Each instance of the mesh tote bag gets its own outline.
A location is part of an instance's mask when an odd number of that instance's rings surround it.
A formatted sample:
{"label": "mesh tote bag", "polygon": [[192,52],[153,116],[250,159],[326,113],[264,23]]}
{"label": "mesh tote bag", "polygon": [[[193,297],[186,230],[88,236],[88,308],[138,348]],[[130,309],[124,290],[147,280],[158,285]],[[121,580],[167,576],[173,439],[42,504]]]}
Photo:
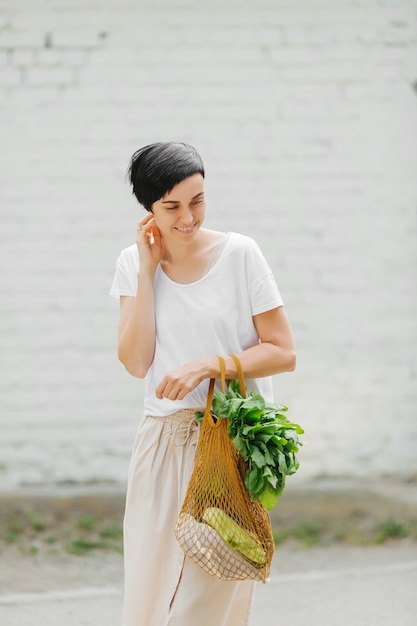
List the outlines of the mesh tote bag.
{"label": "mesh tote bag", "polygon": [[[196,453],[194,467],[175,529],[175,534],[185,554],[207,572],[223,580],[241,580],[250,579],[263,582],[268,580],[274,545],[269,514],[259,501],[252,498],[244,484],[246,464],[228,435],[228,419],[215,417],[211,411],[215,380],[211,378],[207,400]],[[246,396],[245,386],[241,364],[236,355],[231,355],[237,367],[241,395]],[[219,356],[223,394],[225,387],[225,361]]]}

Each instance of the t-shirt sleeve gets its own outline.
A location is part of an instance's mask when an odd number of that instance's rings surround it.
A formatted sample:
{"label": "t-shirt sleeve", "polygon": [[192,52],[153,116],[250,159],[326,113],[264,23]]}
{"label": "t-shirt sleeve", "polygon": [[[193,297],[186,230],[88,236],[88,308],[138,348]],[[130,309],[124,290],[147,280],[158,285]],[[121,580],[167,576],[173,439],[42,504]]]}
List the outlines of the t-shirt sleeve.
{"label": "t-shirt sleeve", "polygon": [[257,243],[250,239],[246,255],[246,268],[252,315],[256,315],[284,305],[283,300],[270,267],[263,255]]}
{"label": "t-shirt sleeve", "polygon": [[116,298],[123,296],[136,296],[137,288],[138,259],[136,253],[130,249],[122,251],[117,260],[115,273],[110,290],[110,295]]}

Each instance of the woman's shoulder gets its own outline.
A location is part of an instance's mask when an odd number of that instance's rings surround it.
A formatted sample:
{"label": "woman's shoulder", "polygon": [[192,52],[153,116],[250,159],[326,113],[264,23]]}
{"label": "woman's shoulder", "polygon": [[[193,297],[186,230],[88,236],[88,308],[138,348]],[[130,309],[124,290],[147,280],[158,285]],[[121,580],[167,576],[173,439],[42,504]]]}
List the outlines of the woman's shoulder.
{"label": "woman's shoulder", "polygon": [[255,240],[251,237],[248,235],[241,233],[233,231],[230,231],[230,236],[238,243],[242,245],[251,245],[255,243],[256,244]]}
{"label": "woman's shoulder", "polygon": [[213,230],[206,229],[206,233],[214,240],[222,240],[226,239],[233,245],[237,247],[248,247],[254,246],[258,247],[258,245],[254,239],[247,235],[240,233],[232,231],[226,231],[228,232]]}
{"label": "woman's shoulder", "polygon": [[120,255],[125,257],[138,256],[138,251],[136,243],[133,244],[121,250]]}
{"label": "woman's shoulder", "polygon": [[117,268],[122,272],[127,274],[136,275],[138,271],[139,267],[139,256],[137,247],[136,243],[121,250],[117,259]]}
{"label": "woman's shoulder", "polygon": [[260,252],[260,248],[257,242],[251,237],[245,234],[240,233],[231,231],[233,232],[228,233],[231,248],[237,250],[244,252]]}
{"label": "woman's shoulder", "polygon": [[136,243],[121,250],[121,251],[118,258],[119,262],[133,262],[137,263],[138,261],[138,251]]}
{"label": "woman's shoulder", "polygon": [[205,233],[211,238],[212,244],[224,258],[232,258],[236,259],[240,257],[242,259],[249,257],[255,256],[260,254],[260,249],[256,241],[249,236],[232,231],[225,232],[210,230]]}

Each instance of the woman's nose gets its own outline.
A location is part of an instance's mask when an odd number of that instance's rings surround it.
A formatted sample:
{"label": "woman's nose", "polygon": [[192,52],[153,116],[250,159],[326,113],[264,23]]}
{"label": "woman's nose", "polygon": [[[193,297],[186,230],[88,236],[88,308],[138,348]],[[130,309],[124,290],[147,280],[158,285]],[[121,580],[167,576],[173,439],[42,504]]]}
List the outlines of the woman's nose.
{"label": "woman's nose", "polygon": [[190,208],[188,207],[184,207],[182,212],[181,213],[181,221],[187,226],[192,224],[193,222],[193,214]]}

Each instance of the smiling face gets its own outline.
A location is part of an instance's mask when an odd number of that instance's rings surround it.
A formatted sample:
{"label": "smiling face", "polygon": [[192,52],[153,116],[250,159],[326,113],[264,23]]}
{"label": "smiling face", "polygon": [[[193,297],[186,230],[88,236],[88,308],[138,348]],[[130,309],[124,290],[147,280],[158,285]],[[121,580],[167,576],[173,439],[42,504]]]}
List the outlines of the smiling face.
{"label": "smiling face", "polygon": [[194,241],[198,232],[204,221],[205,213],[204,180],[202,174],[195,174],[184,179],[178,184],[168,193],[159,200],[153,203],[152,208],[156,224],[159,229],[164,240],[169,241]]}

